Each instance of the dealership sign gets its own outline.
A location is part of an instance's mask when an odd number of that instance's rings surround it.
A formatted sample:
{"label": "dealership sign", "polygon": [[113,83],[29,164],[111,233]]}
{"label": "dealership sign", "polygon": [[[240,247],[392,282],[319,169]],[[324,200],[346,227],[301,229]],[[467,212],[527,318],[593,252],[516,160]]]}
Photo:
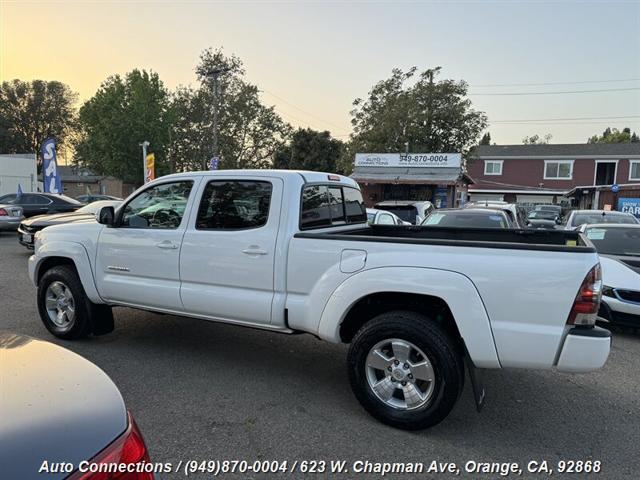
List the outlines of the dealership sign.
{"label": "dealership sign", "polygon": [[459,168],[461,165],[461,153],[413,153],[409,154],[393,153],[383,153],[379,154],[373,153],[357,153],[355,159],[355,166],[360,167],[455,167]]}
{"label": "dealership sign", "polygon": [[630,213],[639,218],[640,218],[640,198],[618,198],[618,210],[626,213]]}

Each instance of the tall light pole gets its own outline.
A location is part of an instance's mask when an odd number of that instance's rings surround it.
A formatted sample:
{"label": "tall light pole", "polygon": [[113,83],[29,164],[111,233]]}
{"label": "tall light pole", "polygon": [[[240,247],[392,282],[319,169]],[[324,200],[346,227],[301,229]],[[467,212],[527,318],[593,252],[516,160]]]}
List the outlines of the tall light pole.
{"label": "tall light pole", "polygon": [[[219,157],[218,144],[218,109],[221,97],[219,90],[219,80],[220,76],[230,71],[233,68],[227,67],[222,68],[215,68],[206,72],[206,77],[211,81],[213,93],[212,115],[213,119],[213,159]],[[207,167],[205,163],[205,170]]]}
{"label": "tall light pole", "polygon": [[142,147],[143,165],[143,184],[147,183],[146,166],[147,148],[150,144],[151,143],[145,140],[141,143],[138,145]]}

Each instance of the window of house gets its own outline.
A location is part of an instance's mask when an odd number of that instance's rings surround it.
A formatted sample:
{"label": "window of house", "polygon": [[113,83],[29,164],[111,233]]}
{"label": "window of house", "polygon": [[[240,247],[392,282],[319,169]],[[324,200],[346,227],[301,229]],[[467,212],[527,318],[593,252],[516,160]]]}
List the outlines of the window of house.
{"label": "window of house", "polygon": [[562,160],[558,161],[546,160],[545,161],[544,179],[572,179],[573,167],[573,160]]}
{"label": "window of house", "polygon": [[486,160],[484,163],[484,175],[502,175],[503,160]]}
{"label": "window of house", "polygon": [[630,161],[629,180],[633,180],[640,181],[640,161]]}

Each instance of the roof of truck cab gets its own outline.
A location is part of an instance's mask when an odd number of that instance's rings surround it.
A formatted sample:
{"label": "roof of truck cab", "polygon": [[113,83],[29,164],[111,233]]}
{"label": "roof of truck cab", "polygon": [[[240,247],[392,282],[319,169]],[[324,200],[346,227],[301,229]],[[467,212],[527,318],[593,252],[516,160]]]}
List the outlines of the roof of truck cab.
{"label": "roof of truck cab", "polygon": [[[229,170],[199,171],[178,173],[160,177],[160,179],[166,180],[166,179],[197,175],[206,177],[229,176],[262,176],[284,178],[297,177],[301,177],[305,183],[326,183],[335,182],[353,186],[357,188],[358,184],[351,178],[341,175],[331,173],[299,170],[256,169],[231,169]],[[330,179],[329,176],[339,178],[339,180]]]}

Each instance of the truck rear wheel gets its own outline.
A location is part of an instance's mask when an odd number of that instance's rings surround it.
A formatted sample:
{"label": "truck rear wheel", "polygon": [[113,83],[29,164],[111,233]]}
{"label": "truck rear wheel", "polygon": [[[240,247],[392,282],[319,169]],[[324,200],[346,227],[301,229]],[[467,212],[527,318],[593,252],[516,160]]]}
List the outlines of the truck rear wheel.
{"label": "truck rear wheel", "polygon": [[368,412],[383,423],[406,430],[417,430],[431,427],[442,421],[452,410],[461,392],[464,380],[463,360],[457,348],[445,331],[437,324],[424,315],[407,311],[394,311],[379,315],[364,325],[355,335],[348,353],[349,378],[354,394]]}
{"label": "truck rear wheel", "polygon": [[98,305],[91,302],[86,295],[76,271],[73,267],[66,265],[61,265],[52,268],[45,272],[39,282],[37,297],[39,314],[46,328],[55,336],[62,339],[71,340],[85,337],[91,333],[98,335],[107,333],[113,330],[113,319],[111,308],[105,305]]}

